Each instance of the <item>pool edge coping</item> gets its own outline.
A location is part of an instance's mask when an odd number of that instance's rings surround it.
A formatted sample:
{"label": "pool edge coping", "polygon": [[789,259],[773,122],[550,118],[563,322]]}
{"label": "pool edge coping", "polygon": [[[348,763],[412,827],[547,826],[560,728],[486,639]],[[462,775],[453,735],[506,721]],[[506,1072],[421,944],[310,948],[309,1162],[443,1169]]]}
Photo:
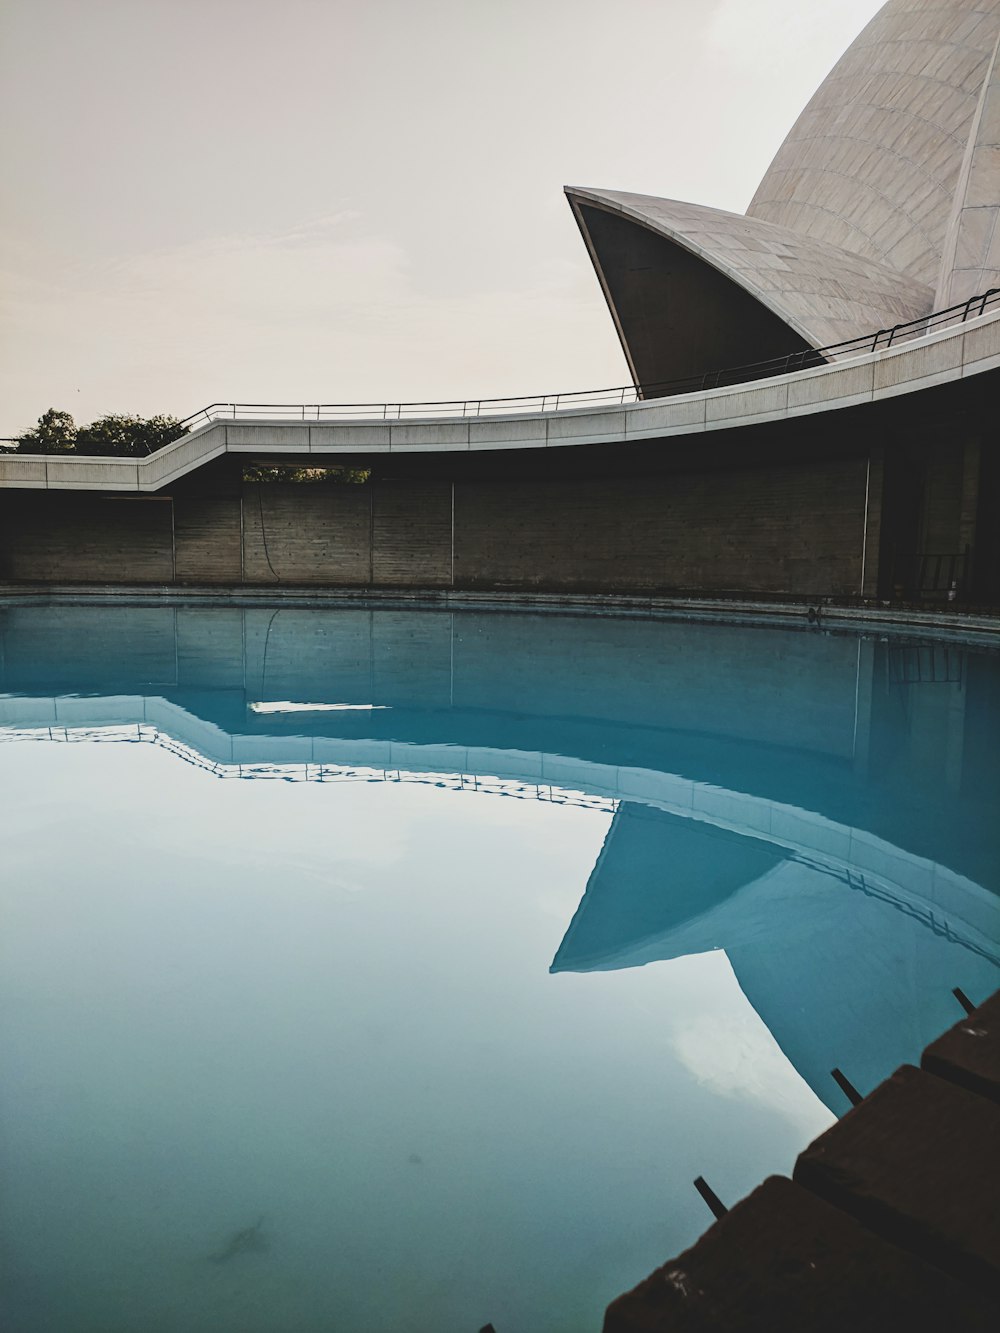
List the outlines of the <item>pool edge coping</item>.
{"label": "pool edge coping", "polygon": [[550,592],[523,590],[463,590],[439,588],[397,588],[288,586],[108,584],[0,584],[0,607],[22,604],[238,605],[245,606],[282,604],[291,607],[355,607],[575,615],[769,625],[835,630],[863,629],[1000,644],[1000,612],[937,608],[805,597],[774,599],[753,596],[657,595],[619,592]]}

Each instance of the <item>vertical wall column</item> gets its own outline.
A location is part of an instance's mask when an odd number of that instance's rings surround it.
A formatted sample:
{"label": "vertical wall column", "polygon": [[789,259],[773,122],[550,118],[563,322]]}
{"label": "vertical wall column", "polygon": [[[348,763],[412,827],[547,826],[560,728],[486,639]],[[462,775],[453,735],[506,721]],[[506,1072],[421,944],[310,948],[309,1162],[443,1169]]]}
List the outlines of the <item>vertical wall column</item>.
{"label": "vertical wall column", "polygon": [[872,719],[876,662],[875,645],[870,638],[858,638],[857,650],[854,733],[853,738],[853,764],[855,773],[866,779],[869,771],[872,732]]}
{"label": "vertical wall column", "polygon": [[884,492],[885,450],[881,444],[874,444],[870,447],[866,488],[861,584],[860,593],[863,598],[872,599],[878,596],[882,545],[882,521]]}
{"label": "vertical wall column", "polygon": [[958,550],[971,552],[971,566],[965,569],[966,597],[977,584],[976,566],[977,558],[977,522],[979,510],[982,448],[980,437],[974,436],[967,439],[964,446],[958,531]]}

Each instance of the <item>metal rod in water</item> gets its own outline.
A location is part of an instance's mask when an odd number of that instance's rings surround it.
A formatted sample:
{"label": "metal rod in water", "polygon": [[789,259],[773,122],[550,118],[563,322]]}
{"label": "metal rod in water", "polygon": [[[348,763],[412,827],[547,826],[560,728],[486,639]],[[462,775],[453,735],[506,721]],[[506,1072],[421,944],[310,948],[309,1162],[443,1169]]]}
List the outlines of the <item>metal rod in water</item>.
{"label": "metal rod in water", "polygon": [[853,1106],[857,1106],[863,1099],[862,1095],[839,1069],[836,1068],[831,1071],[831,1075]]}
{"label": "metal rod in water", "polygon": [[717,1220],[725,1216],[728,1210],[704,1179],[700,1176],[693,1182],[695,1187]]}
{"label": "metal rod in water", "polygon": [[976,1007],[962,990],[957,987],[953,989],[953,994],[967,1014],[972,1014]]}

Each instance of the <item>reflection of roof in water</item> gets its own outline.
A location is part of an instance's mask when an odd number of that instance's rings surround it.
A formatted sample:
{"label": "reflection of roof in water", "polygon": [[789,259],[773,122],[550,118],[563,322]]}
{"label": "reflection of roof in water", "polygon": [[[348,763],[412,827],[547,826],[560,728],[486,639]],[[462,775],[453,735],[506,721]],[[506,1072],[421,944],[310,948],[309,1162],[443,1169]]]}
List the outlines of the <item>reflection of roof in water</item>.
{"label": "reflection of roof in water", "polygon": [[[787,1054],[824,1099],[836,1099],[827,1070],[837,1063],[861,1086],[951,1021],[949,990],[958,984],[978,999],[1000,940],[995,824],[1000,775],[989,722],[1000,699],[1000,656],[863,638],[679,623],[408,612],[17,606],[0,614],[0,739],[25,731],[79,740],[88,735],[153,743],[224,778],[435,783],[455,790],[575,804],[619,815],[555,963],[560,968],[620,967],[724,946],[744,988]],[[392,705],[378,711],[263,712],[251,703]],[[623,877],[611,907],[606,899],[616,865]],[[694,847],[701,847],[710,873],[698,876]],[[880,1044],[889,1028],[901,1035],[897,1046]]]}
{"label": "reflection of roof in water", "polygon": [[[330,737],[325,735],[232,735],[164,699],[135,697],[38,699],[0,698],[0,740],[32,739],[150,743],[223,779],[317,782],[372,781],[416,783],[614,812],[624,800],[633,827],[647,806],[652,820],[673,817],[685,832],[693,866],[709,835],[717,840],[731,834],[744,849],[757,845],[771,855],[808,865],[852,888],[988,954],[1000,933],[996,920],[1000,902],[990,892],[948,868],[809,810],[660,771],[603,764],[545,752]],[[656,857],[660,830],[655,824],[650,831],[651,856]],[[606,848],[603,864],[614,854]]]}
{"label": "reflection of roof in water", "polygon": [[995,989],[1000,957],[1000,924],[994,911],[991,935],[975,937],[954,925],[940,905],[915,903],[873,890],[862,875],[841,878],[819,864],[781,855],[761,840],[702,825],[695,828],[671,814],[622,803],[577,912],[552,963],[553,972],[604,970],[634,966],[724,948],[745,994],[794,1066],[831,1110],[847,1105],[828,1074],[840,1065],[863,1091],[868,1091],[900,1063],[915,1059],[936,1033],[953,1020],[951,989],[958,984],[977,997]]}
{"label": "reflection of roof in water", "polygon": [[224,762],[210,758],[148,722],[122,726],[54,726],[16,729],[0,727],[0,742],[39,741],[70,743],[151,744],[219,779],[322,783],[377,782],[414,784],[585,808],[613,814],[620,804],[616,798],[573,790],[550,783],[539,783],[491,774],[443,772],[304,761],[282,762]]}
{"label": "reflection of roof in water", "polygon": [[[825,1102],[836,1103],[840,1095],[829,1084],[828,1069],[839,1063],[864,1089],[947,1025],[950,989],[958,984],[975,996],[992,988],[1000,931],[1000,899],[953,870],[866,831],[766,795],[650,768],[501,746],[436,744],[329,733],[329,720],[286,732],[242,705],[232,714],[254,730],[232,731],[161,696],[0,697],[0,739],[38,738],[156,744],[222,778],[410,782],[617,812],[604,849],[552,969],[580,971],[627,966],[725,947],[740,983],[788,1057]],[[397,731],[448,735],[449,715],[396,710],[366,716],[365,727],[388,717]],[[533,739],[584,736],[538,718],[522,734]],[[484,738],[502,740],[507,718],[481,716]],[[339,727],[352,717],[339,712]]]}

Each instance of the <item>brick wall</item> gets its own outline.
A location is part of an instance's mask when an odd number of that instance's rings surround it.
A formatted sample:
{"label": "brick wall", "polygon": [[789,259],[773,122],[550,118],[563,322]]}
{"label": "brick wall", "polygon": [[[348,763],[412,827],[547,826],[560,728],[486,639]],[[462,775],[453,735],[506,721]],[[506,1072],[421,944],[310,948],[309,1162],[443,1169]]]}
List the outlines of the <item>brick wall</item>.
{"label": "brick wall", "polygon": [[375,482],[364,485],[246,484],[240,494],[201,496],[182,490],[171,497],[115,500],[92,494],[9,491],[0,495],[0,578],[65,582],[297,584],[638,591],[674,590],[849,595],[859,591],[867,462],[857,457],[688,472],[626,475],[575,478],[496,479]]}
{"label": "brick wall", "polygon": [[158,497],[148,499],[110,498],[88,494],[7,491],[0,494],[0,576],[16,580],[103,582],[171,582],[174,576],[172,545],[172,504]]}
{"label": "brick wall", "polygon": [[460,586],[556,587],[570,589],[677,589],[814,594],[849,594],[858,592],[863,531],[866,461],[852,459],[707,473],[483,485],[456,486],[456,583]]}

